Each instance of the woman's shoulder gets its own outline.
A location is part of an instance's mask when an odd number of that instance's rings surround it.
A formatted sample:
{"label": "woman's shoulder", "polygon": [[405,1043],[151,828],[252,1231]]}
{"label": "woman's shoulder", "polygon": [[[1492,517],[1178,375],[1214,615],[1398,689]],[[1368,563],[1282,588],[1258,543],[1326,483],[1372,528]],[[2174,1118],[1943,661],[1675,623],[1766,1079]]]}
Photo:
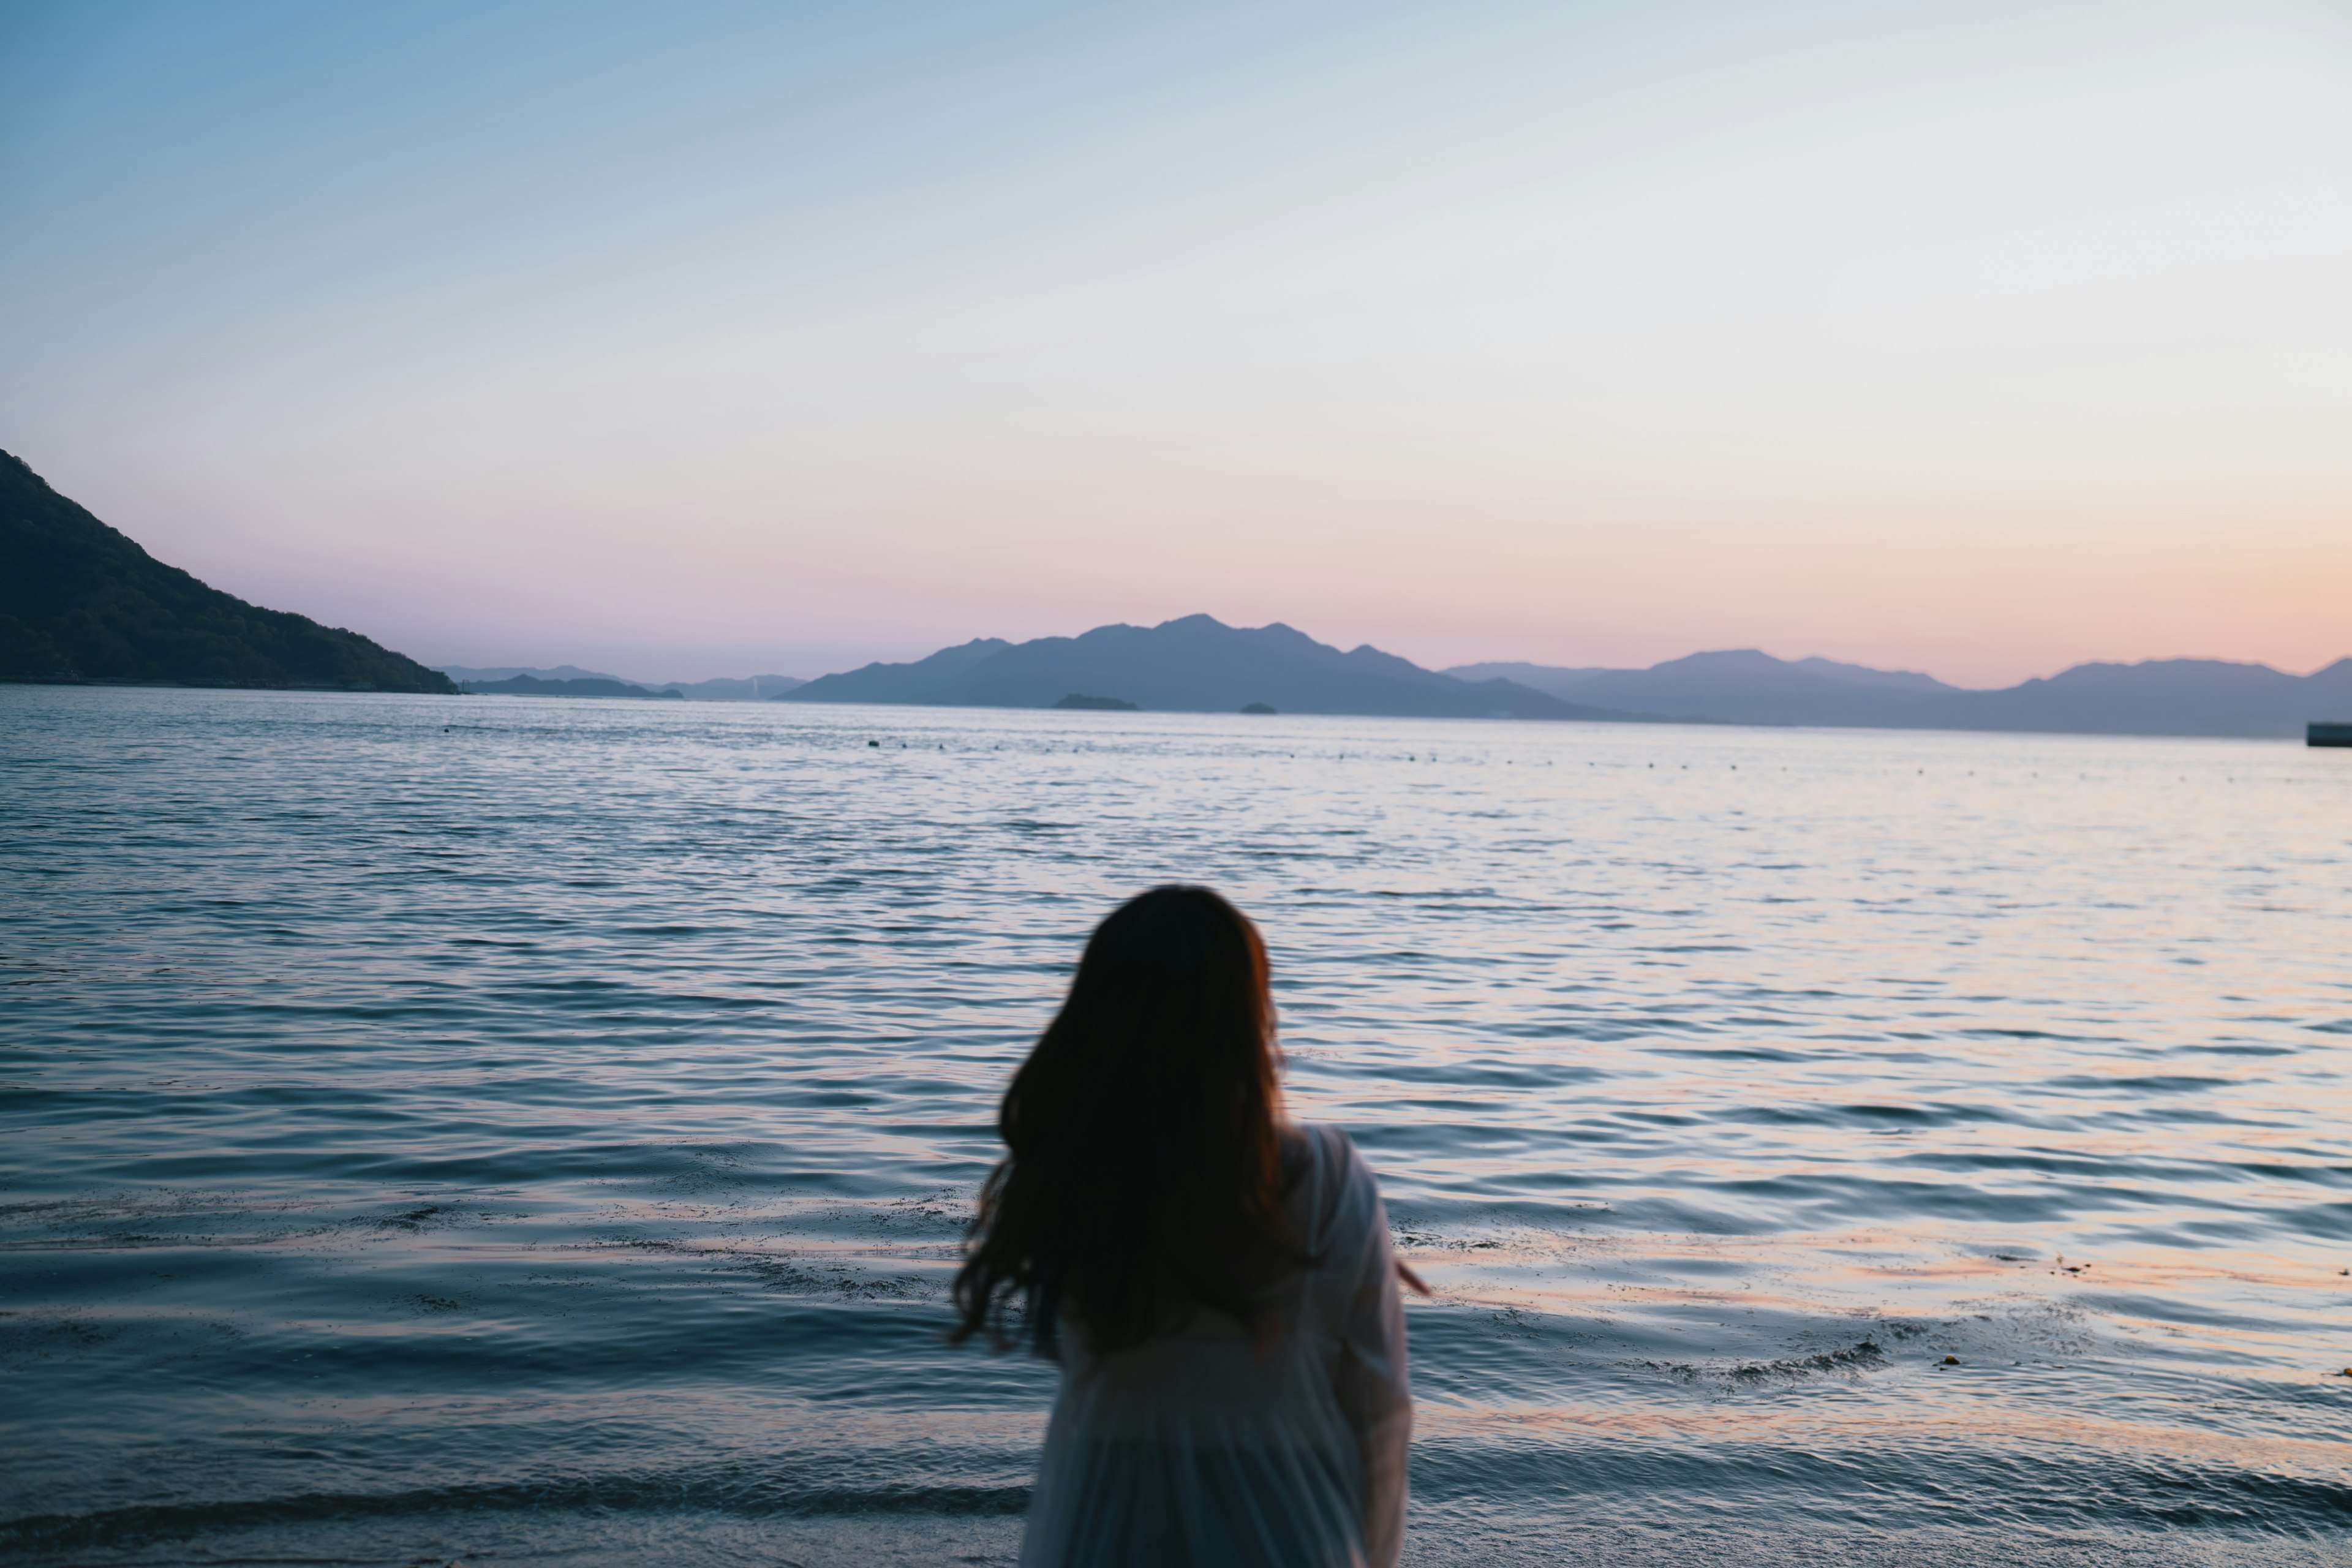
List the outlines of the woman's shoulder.
{"label": "woman's shoulder", "polygon": [[1302,1152],[1309,1151],[1319,1156],[1328,1169],[1352,1173],[1360,1169],[1369,1174],[1369,1168],[1349,1134],[1342,1128],[1334,1124],[1298,1122],[1286,1123],[1284,1130],[1286,1137],[1295,1137]]}
{"label": "woman's shoulder", "polygon": [[[1294,1122],[1286,1126],[1286,1184],[1292,1193],[1303,1195],[1308,1188],[1320,1188],[1321,1203],[1317,1229],[1321,1230],[1341,1218],[1343,1212],[1365,1208],[1367,1202],[1378,1203],[1378,1186],[1373,1173],[1346,1130],[1334,1125]],[[1293,1149],[1303,1166],[1294,1184],[1288,1163]]]}

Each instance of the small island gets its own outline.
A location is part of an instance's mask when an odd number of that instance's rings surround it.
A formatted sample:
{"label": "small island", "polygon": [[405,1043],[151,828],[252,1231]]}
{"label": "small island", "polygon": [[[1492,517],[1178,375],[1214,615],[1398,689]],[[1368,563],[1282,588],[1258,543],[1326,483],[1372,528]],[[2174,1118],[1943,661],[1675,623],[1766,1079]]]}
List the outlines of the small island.
{"label": "small island", "polygon": [[1243,706],[1239,710],[1242,714],[1254,715],[1271,715],[1278,713],[1278,710],[1272,705],[1263,702],[1252,702]]}
{"label": "small island", "polygon": [[1139,711],[1139,704],[1117,698],[1071,692],[1051,704],[1052,709],[1071,710]]}

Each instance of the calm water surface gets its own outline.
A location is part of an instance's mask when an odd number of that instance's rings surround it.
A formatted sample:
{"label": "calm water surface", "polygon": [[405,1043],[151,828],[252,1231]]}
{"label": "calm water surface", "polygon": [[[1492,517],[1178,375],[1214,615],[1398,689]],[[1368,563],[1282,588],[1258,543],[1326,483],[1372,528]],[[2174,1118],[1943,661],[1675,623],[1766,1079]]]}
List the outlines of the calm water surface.
{"label": "calm water surface", "polygon": [[992,1104],[1101,912],[1155,880],[1210,881],[1258,916],[1274,947],[1294,1110],[1349,1128],[1381,1175],[1404,1252],[1438,1291],[1411,1310],[1419,1405],[1414,1562],[2326,1563],[2352,1543],[2352,755],[2267,743],[1766,730],[0,688],[0,1552],[55,1562],[989,1563],[1010,1558],[1041,1433],[1051,1370],[938,1342],[960,1226],[993,1154]]}

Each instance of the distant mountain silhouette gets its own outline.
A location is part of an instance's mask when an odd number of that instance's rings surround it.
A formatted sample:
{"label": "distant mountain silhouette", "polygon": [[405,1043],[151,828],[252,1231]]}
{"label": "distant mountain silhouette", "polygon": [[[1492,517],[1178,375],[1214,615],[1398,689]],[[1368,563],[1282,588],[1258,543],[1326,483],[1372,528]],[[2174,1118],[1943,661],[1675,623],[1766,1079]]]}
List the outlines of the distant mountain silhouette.
{"label": "distant mountain silhouette", "polygon": [[[824,676],[785,695],[782,700],[885,703],[944,703],[960,700],[934,695],[952,689],[972,668],[1014,646],[1002,638],[982,638],[942,649],[920,660],[907,664],[870,663],[853,671]],[[1043,706],[1050,698],[1025,706]]]}
{"label": "distant mountain silhouette", "polygon": [[757,701],[775,699],[808,683],[800,678],[770,673],[744,678],[718,678],[697,682],[657,682],[654,689],[674,691],[692,701]]}
{"label": "distant mountain silhouette", "polygon": [[1075,637],[972,640],[907,664],[877,663],[804,683],[782,675],[652,685],[572,668],[433,670],[352,632],[248,604],[152,558],[138,544],[52,489],[20,459],[0,451],[0,679],[454,692],[453,674],[476,689],[544,695],[1020,707],[1133,705],[1144,710],[1774,724],[2299,739],[2312,721],[2352,721],[2352,657],[2301,678],[2260,665],[2197,658],[2086,664],[1998,691],[1960,689],[1917,672],[1883,670],[1817,658],[1784,661],[1753,649],[1703,652],[1641,669],[1483,663],[1434,672],[1366,645],[1344,652],[1281,624],[1238,629],[1200,614],[1150,626],[1104,626]]}
{"label": "distant mountain silhouette", "polygon": [[681,693],[675,689],[656,689],[610,678],[590,678],[547,680],[525,673],[500,680],[462,682],[461,689],[468,693],[520,695],[562,698],[611,698],[683,700]]}
{"label": "distant mountain silhouette", "polygon": [[1638,704],[1654,711],[1742,722],[1819,725],[1903,725],[1912,721],[1922,698],[1958,690],[1924,675],[1874,670],[1824,659],[1784,661],[1753,649],[1701,652],[1640,670],[1601,671],[1575,685],[1578,700],[1610,706]]}
{"label": "distant mountain silhouette", "polygon": [[1883,669],[1811,656],[1792,662],[1793,667],[1842,685],[1922,691],[1951,691],[1960,689],[1922,672]]}
{"label": "distant mountain silhouette", "polygon": [[625,679],[608,673],[566,664],[554,667],[480,667],[442,666],[433,667],[457,683],[500,681],[524,674],[541,680],[590,679],[620,681]]}
{"label": "distant mountain silhouette", "polygon": [[1941,728],[2234,737],[2302,737],[2309,721],[2352,718],[2352,657],[2303,678],[2261,665],[2207,659],[2151,660],[2136,664],[2090,663],[2001,690],[1958,692],[1937,699],[1919,721]]}
{"label": "distant mountain silhouette", "polygon": [[671,691],[691,701],[755,701],[773,699],[807,682],[798,678],[773,674],[738,678],[718,678],[697,682],[670,681],[661,682],[637,681],[567,664],[554,667],[435,667],[462,686],[488,688],[489,684],[528,676],[541,681],[607,681],[639,689],[637,694],[653,696]]}
{"label": "distant mountain silhouette", "polygon": [[326,626],[299,615],[259,608],[156,561],[132,541],[52,489],[18,458],[0,452],[0,679],[18,680],[113,681],[240,687],[299,687],[448,693],[457,689],[448,678],[351,631]]}
{"label": "distant mountain silhouette", "polygon": [[1481,664],[1447,671],[1460,677],[1508,668],[1525,684],[1574,695],[1578,700],[1729,722],[2062,732],[2265,737],[2301,736],[2306,721],[2352,715],[2352,658],[2301,679],[2260,665],[2188,659],[2076,666],[2053,677],[1997,690],[1964,690],[1916,672],[1887,671],[1818,658],[1785,661],[1751,649],[1701,653],[1640,670]]}
{"label": "distant mountain silhouette", "polygon": [[1502,679],[1552,695],[1565,697],[1568,691],[1591,677],[1623,672],[1612,667],[1550,667],[1525,661],[1488,661],[1449,668],[1441,672],[1455,679],[1469,681]]}
{"label": "distant mountain silhouette", "polygon": [[1266,704],[1290,713],[1654,721],[1654,716],[1573,704],[1508,680],[1461,681],[1367,646],[1343,652],[1284,625],[1239,629],[1200,614],[1150,626],[1103,626],[1076,637],[1048,637],[1014,645],[997,639],[979,639],[908,664],[877,664],[815,680],[786,696],[789,700],[1043,708],[1075,691],[1110,697],[1152,710],[1234,712],[1247,704]]}

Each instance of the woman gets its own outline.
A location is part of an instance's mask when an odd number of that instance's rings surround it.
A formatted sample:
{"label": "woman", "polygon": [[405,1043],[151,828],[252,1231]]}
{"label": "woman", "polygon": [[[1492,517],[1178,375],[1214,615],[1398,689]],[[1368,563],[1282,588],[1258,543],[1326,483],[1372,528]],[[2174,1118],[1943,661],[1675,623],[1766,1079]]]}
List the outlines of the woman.
{"label": "woman", "polygon": [[955,1292],[961,1341],[984,1330],[1001,1349],[1022,1337],[1064,1372],[1021,1554],[1023,1568],[1154,1568],[1158,1565],[1389,1568],[1401,1552],[1411,1413],[1400,1277],[1375,1182],[1344,1132],[1283,1121],[1265,948],[1250,921],[1208,889],[1168,885],[1131,900],[1094,931],[1063,1006],[1012,1081],[999,1120],[1009,1154],[988,1179]]}

